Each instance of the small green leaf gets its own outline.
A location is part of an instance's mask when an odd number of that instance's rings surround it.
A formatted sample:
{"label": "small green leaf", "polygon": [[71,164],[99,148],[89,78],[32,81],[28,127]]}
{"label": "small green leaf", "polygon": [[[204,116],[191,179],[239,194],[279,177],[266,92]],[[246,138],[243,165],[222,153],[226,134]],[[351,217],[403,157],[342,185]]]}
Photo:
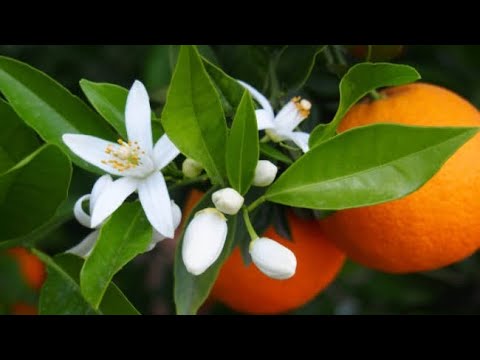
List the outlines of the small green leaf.
{"label": "small green leaf", "polygon": [[286,155],[279,150],[266,143],[260,143],[260,153],[271,159],[279,161],[289,165],[292,163],[292,160]]}
{"label": "small green leaf", "polygon": [[62,135],[66,133],[79,133],[93,135],[108,140],[115,140],[115,135],[102,118],[88,108],[83,102],[54,80],[38,70],[24,63],[0,55],[0,90],[18,115],[42,137],[45,141],[59,146],[68,153],[76,164],[90,171],[100,173],[99,169],[75,156],[70,152],[62,140]]}
{"label": "small green leaf", "polygon": [[0,137],[0,174],[31,153],[41,145],[41,144],[34,131],[25,124],[12,109],[9,104],[0,99],[0,124],[1,128]]}
{"label": "small green leaf", "polygon": [[271,201],[291,206],[315,209],[335,210],[372,205],[400,198],[409,194],[418,189],[436,173],[451,155],[478,132],[480,128],[464,127],[427,127],[405,126],[393,124],[375,124],[349,130],[316,146],[296,161],[282,175],[266,192],[266,198]]}
{"label": "small green leaf", "polygon": [[259,148],[257,122],[253,103],[251,97],[247,91],[245,91],[233,121],[227,144],[226,161],[228,178],[231,186],[241,194],[244,195],[250,187],[255,174],[255,170],[259,156]]}
{"label": "small green leaf", "polygon": [[80,275],[80,281],[82,292],[85,298],[97,309],[107,288],[114,275],[126,265],[127,263],[146,250],[152,238],[152,227],[145,216],[142,208],[139,202],[126,203],[121,206],[102,227],[100,231],[99,237],[91,253],[85,262]]}
{"label": "small green leaf", "polygon": [[53,145],[45,145],[18,163],[0,176],[0,218],[2,219],[0,227],[0,241],[16,238],[29,233],[42,225],[52,217],[62,202],[66,199],[72,171],[71,164],[67,156],[57,147]]}
{"label": "small green leaf", "polygon": [[162,114],[162,123],[168,136],[185,155],[201,163],[213,182],[217,184],[223,184],[226,173],[225,156],[227,127],[219,96],[204,67],[201,59],[196,48],[192,46],[182,46],[167,97],[167,101]]}
{"label": "small green leaf", "polygon": [[410,83],[420,79],[419,73],[412,67],[404,65],[385,63],[361,63],[354,66],[345,74],[340,83],[340,102],[336,113],[333,120],[326,126],[322,124],[313,130],[310,136],[309,142],[310,148],[335,135],[338,125],[350,108],[359,100],[371,91],[381,87],[390,86],[395,86]]}
{"label": "small green leaf", "polygon": [[307,81],[313,69],[317,57],[324,49],[326,45],[289,45],[282,51],[276,67],[279,82],[287,89],[296,90],[300,89]]}
{"label": "small green leaf", "polygon": [[101,304],[99,310],[95,310],[82,296],[79,284],[79,274],[83,263],[82,259],[70,254],[64,254],[58,255],[53,259],[35,249],[35,253],[43,261],[47,264],[48,276],[41,290],[39,310],[41,315],[91,315],[96,314],[119,315],[138,315],[139,313],[115,284],[111,283],[108,288]]}
{"label": "small green leaf", "polygon": [[[221,267],[233,249],[236,230],[239,214],[228,219],[228,235],[223,249],[221,254],[214,264],[209,267],[204,273],[198,276],[193,275],[188,272],[183,262],[182,255],[182,248],[185,229],[183,231],[175,253],[174,274],[174,295],[177,314],[184,315],[195,314],[206,299],[217,277]],[[218,189],[214,187],[208,192],[204,196],[192,210],[189,217],[184,224],[188,224],[198,210],[212,206],[211,201],[211,194]]]}

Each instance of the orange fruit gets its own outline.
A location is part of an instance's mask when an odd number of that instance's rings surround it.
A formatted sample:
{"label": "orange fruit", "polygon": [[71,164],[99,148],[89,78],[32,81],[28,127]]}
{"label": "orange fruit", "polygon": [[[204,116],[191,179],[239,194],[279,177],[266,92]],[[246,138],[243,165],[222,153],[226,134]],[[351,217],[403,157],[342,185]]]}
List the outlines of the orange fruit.
{"label": "orange fruit", "polygon": [[30,287],[36,290],[41,288],[45,279],[45,267],[43,263],[34,255],[24,248],[19,247],[15,248],[8,249],[8,253],[15,258],[18,262],[20,270],[25,280]]}
{"label": "orange fruit", "polygon": [[11,314],[16,315],[37,315],[38,311],[36,307],[25,303],[20,302],[12,305],[11,312]]}
{"label": "orange fruit", "polygon": [[278,280],[272,279],[261,273],[252,262],[247,268],[243,261],[239,248],[235,249],[223,266],[211,293],[212,298],[220,301],[235,310],[247,313],[262,314],[271,314],[284,312],[300,307],[312,299],[331,283],[344,263],[344,254],[337,249],[331,242],[327,241],[320,229],[316,220],[308,220],[302,219],[290,212],[287,215],[293,242],[286,239],[277,233],[273,227],[268,228],[263,236],[273,239],[285,246],[295,253],[297,260],[297,268],[294,276],[286,280]]}
{"label": "orange fruit", "polygon": [[[459,149],[425,185],[415,192],[401,199],[373,206],[339,211],[319,223],[329,239],[345,252],[348,257],[368,267],[391,273],[405,273],[432,270],[460,261],[475,252],[480,245],[480,164],[478,160],[480,153],[480,135],[476,135]],[[480,126],[480,113],[473,105],[455,93],[438,86],[422,83],[417,83],[391,88],[381,91],[387,98],[373,101],[365,101],[354,106],[347,114],[339,126],[339,132],[358,126],[381,122],[399,123],[411,125],[436,126]]]}

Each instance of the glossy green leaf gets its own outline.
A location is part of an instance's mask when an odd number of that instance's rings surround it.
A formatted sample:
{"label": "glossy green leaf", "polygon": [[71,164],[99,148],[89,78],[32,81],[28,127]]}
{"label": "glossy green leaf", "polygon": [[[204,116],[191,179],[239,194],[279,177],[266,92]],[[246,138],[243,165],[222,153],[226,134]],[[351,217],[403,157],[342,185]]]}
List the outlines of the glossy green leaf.
{"label": "glossy green leaf", "polygon": [[79,274],[84,261],[80,258],[70,254],[60,254],[53,259],[37,251],[35,252],[47,265],[48,276],[41,290],[39,310],[41,315],[91,315],[96,314],[119,315],[138,315],[139,313],[120,290],[114,283],[110,283],[103,300],[98,310],[95,310],[83,297],[79,285]]}
{"label": "glossy green leaf", "polygon": [[345,74],[340,83],[340,102],[336,113],[332,121],[326,127],[322,124],[312,131],[309,141],[310,148],[311,148],[330,137],[335,135],[337,127],[340,122],[351,107],[363,97],[373,90],[381,87],[390,86],[395,86],[410,83],[420,79],[420,76],[416,70],[410,66],[386,63],[361,63],[354,66]]}
{"label": "glossy green leaf", "polygon": [[109,140],[115,140],[114,134],[102,118],[92,111],[77,97],[73,95],[65,88],[42,72],[26,64],[10,58],[0,56],[0,90],[18,115],[46,141],[59,146],[69,154],[77,165],[94,172],[101,172],[97,168],[73,155],[62,141],[62,135],[66,133],[83,133]]}
{"label": "glossy green leaf", "polygon": [[[182,315],[195,314],[206,299],[217,277],[221,267],[233,249],[234,241],[239,215],[233,217],[229,217],[228,224],[228,235],[223,249],[221,254],[214,264],[213,264],[202,274],[198,276],[193,275],[188,272],[183,262],[182,255],[182,250],[184,231],[182,232],[181,239],[177,246],[175,257],[174,270],[174,296],[176,307],[176,313]],[[208,192],[204,196],[192,210],[190,215],[184,224],[188,224],[198,210],[212,206],[211,199],[211,194],[218,189],[214,187]]]}
{"label": "glossy green leaf", "polygon": [[337,210],[372,205],[400,198],[409,194],[418,189],[434,175],[452,154],[478,132],[479,128],[461,127],[420,127],[391,124],[375,124],[349,130],[313,148],[294,163],[281,176],[266,192],[266,198],[271,201],[291,206],[315,209]]}
{"label": "glossy green leaf", "polygon": [[236,80],[228,75],[221,69],[207,60],[203,58],[204,65],[210,77],[213,81],[221,97],[222,103],[225,113],[229,114],[233,114],[236,110],[241,101],[244,89]]}
{"label": "glossy green leaf", "polygon": [[69,159],[59,148],[53,145],[45,145],[18,163],[0,176],[0,216],[2,220],[0,224],[0,241],[12,239],[29,233],[46,222],[53,216],[60,205],[66,198],[72,171]]}
{"label": "glossy green leaf", "polygon": [[286,89],[297,90],[305,84],[311,73],[315,64],[317,56],[324,50],[325,45],[288,45],[282,52],[278,61],[276,69],[277,71],[278,80]]}
{"label": "glossy green leaf", "polygon": [[0,125],[2,130],[0,132],[0,174],[2,173],[31,153],[40,146],[40,142],[34,131],[25,124],[12,109],[8,103],[0,99]]}
{"label": "glossy green leaf", "polygon": [[266,143],[260,143],[260,153],[265,156],[273,160],[276,160],[282,162],[286,164],[291,164],[292,160],[286,155],[282,152],[274,147]]}
{"label": "glossy green leaf", "polygon": [[80,275],[80,281],[82,293],[87,300],[97,309],[107,288],[114,275],[139,254],[143,253],[147,248],[152,238],[152,228],[145,215],[139,202],[133,203],[126,203],[121,206],[102,227],[100,231],[99,237],[91,253],[85,262]]}
{"label": "glossy green leaf", "polygon": [[162,123],[168,136],[185,155],[201,163],[214,183],[223,184],[226,173],[225,156],[227,127],[219,96],[206,71],[196,48],[192,46],[182,46],[180,52],[176,68],[172,79],[162,117]]}
{"label": "glossy green leaf", "polygon": [[241,194],[244,195],[250,187],[255,174],[255,169],[258,162],[259,154],[259,148],[257,122],[253,102],[249,93],[245,91],[233,121],[227,143],[226,161],[228,178],[231,186]]}

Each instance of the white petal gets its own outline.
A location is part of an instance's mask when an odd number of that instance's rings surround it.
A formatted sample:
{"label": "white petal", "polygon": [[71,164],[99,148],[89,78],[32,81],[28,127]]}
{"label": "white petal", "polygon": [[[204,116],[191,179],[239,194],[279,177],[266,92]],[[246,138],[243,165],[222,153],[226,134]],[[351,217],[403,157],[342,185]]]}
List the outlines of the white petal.
{"label": "white petal", "polygon": [[274,127],[274,119],[272,115],[267,111],[263,109],[259,109],[255,111],[257,123],[257,126],[258,130],[263,130],[265,129]]}
{"label": "white petal", "polygon": [[195,275],[200,275],[214,263],[220,255],[224,246],[228,229],[225,217],[217,210],[213,208],[208,208],[196,213],[194,217],[188,225],[183,239],[182,256],[185,266],[189,272]]}
{"label": "white petal", "polygon": [[237,80],[240,84],[250,92],[252,96],[260,105],[260,106],[270,114],[270,118],[274,119],[274,113],[273,108],[272,108],[268,99],[252,86],[240,80]]}
{"label": "white petal", "polygon": [[153,148],[151,124],[151,110],[147,91],[144,85],[136,79],[128,94],[125,111],[125,120],[128,137],[128,140],[133,141],[137,141],[143,151],[150,155]]}
{"label": "white petal", "polygon": [[66,251],[66,253],[68,253],[76,255],[80,257],[85,258],[89,256],[95,244],[99,234],[99,230],[96,230],[91,233],[86,237],[78,244],[72,248]]}
{"label": "white petal", "polygon": [[72,152],[82,159],[107,172],[113,175],[121,176],[125,175],[109,165],[101,162],[109,159],[109,155],[106,154],[105,151],[109,145],[115,147],[119,145],[90,135],[70,134],[64,134],[62,137],[63,142],[67,145]]}
{"label": "white petal", "polygon": [[278,113],[275,118],[275,126],[278,130],[286,132],[294,130],[299,124],[303,119],[303,118],[295,105],[293,101],[289,101]]}
{"label": "white petal", "polygon": [[264,187],[270,185],[274,180],[276,176],[278,169],[273,163],[267,160],[259,160],[256,167],[254,177],[252,184],[255,186]]}
{"label": "white petal", "polygon": [[212,194],[212,201],[216,208],[218,210],[226,214],[233,215],[237,214],[240,209],[243,205],[244,199],[237,191],[232,188],[224,188],[217,191]]}
{"label": "white petal", "polygon": [[160,138],[155,145],[153,152],[153,158],[155,162],[156,169],[160,170],[170,163],[174,159],[178,156],[180,152],[176,146],[171,141],[165,133]]}
{"label": "white petal", "polygon": [[171,238],[174,236],[174,226],[169,193],[163,176],[160,172],[156,172],[140,182],[138,189],[139,198],[148,219],[154,229],[164,236]]}
{"label": "white petal", "polygon": [[[182,215],[180,207],[172,200],[171,201],[171,205],[173,221],[175,229],[180,225]],[[150,251],[151,250],[155,247],[157,243],[167,239],[167,237],[166,237],[154,230],[153,229],[152,239],[150,244],[146,251]]]}
{"label": "white petal", "polygon": [[91,223],[92,227],[96,227],[99,225],[116,210],[121,206],[125,199],[137,189],[140,180],[134,178],[124,177],[113,182],[103,191],[97,199],[91,215]]}
{"label": "white petal", "polygon": [[100,177],[95,183],[93,187],[91,192],[90,203],[90,215],[93,211],[94,205],[100,195],[107,187],[113,183],[113,180],[111,176],[107,174]]}
{"label": "white petal", "polygon": [[253,241],[250,246],[250,252],[252,260],[261,272],[272,278],[281,280],[290,278],[295,274],[297,262],[295,256],[292,251],[274,240],[267,238],[258,238]]}
{"label": "white petal", "polygon": [[292,140],[305,154],[309,149],[309,144],[308,146],[309,138],[310,134],[309,134],[305,132],[292,132],[288,134],[288,139]]}
{"label": "white petal", "polygon": [[83,202],[90,199],[90,205],[91,203],[91,198],[90,194],[86,194],[88,195],[84,195],[77,200],[74,206],[73,212],[75,217],[80,224],[86,227],[91,228],[91,219],[90,215],[86,214],[82,206]]}

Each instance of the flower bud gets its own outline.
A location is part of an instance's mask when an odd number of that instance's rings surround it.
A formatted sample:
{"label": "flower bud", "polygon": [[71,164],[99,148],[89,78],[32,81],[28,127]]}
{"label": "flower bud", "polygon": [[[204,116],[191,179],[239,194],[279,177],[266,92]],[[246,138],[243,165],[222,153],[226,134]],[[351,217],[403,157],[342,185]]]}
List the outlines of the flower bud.
{"label": "flower bud", "polygon": [[227,225],[227,221],[224,215],[216,209],[212,208],[207,208],[196,213],[194,217],[187,226],[183,240],[182,255],[183,261],[188,271],[194,275],[200,275],[210,267],[219,257],[224,246],[228,230]]}
{"label": "flower bud", "polygon": [[235,215],[240,209],[243,205],[244,199],[237,191],[231,188],[225,188],[212,193],[212,201],[218,210],[225,214],[231,215]]}
{"label": "flower bud", "polygon": [[297,262],[294,253],[286,247],[271,239],[263,237],[255,239],[251,242],[249,250],[252,260],[259,270],[271,278],[281,280],[290,278],[295,274]]}
{"label": "flower bud", "polygon": [[182,171],[185,177],[190,178],[194,178],[198,176],[199,176],[203,169],[203,166],[198,162],[190,158],[187,158],[183,161],[182,166]]}
{"label": "flower bud", "polygon": [[273,163],[267,160],[259,160],[256,167],[253,182],[254,186],[264,187],[270,185],[274,180],[276,176],[278,169]]}

